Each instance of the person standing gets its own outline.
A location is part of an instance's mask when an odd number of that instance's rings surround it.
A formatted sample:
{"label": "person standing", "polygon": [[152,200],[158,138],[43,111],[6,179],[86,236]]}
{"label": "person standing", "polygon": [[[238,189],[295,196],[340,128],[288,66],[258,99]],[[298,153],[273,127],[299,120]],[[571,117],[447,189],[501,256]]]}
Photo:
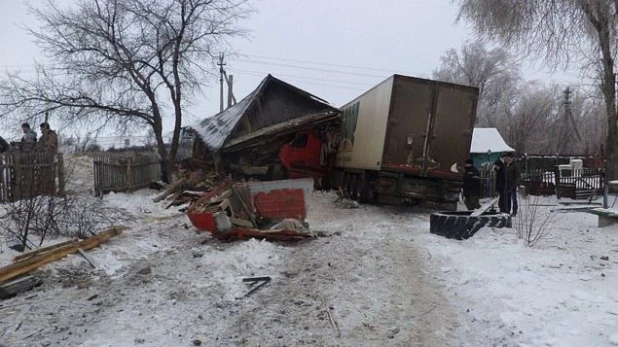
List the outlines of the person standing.
{"label": "person standing", "polygon": [[471,159],[467,159],[465,163],[465,167],[463,183],[463,191],[464,201],[466,206],[468,210],[472,210],[480,208],[480,183],[481,183],[479,170],[473,166],[473,162]]}
{"label": "person standing", "polygon": [[50,129],[49,123],[45,122],[40,124],[41,135],[42,134],[37,146],[40,151],[43,151],[48,153],[57,154],[58,150],[58,138],[56,132]]}
{"label": "person standing", "polygon": [[5,139],[0,136],[0,154],[4,153],[10,150],[11,146],[10,145]]}
{"label": "person standing", "polygon": [[500,212],[505,213],[510,213],[511,206],[511,200],[510,191],[507,180],[507,175],[506,154],[503,154],[499,159],[494,162],[493,169],[495,173],[495,182],[496,190],[498,194],[499,198],[499,206]]}
{"label": "person standing", "polygon": [[35,149],[37,141],[37,135],[35,131],[30,128],[30,124],[28,123],[24,123],[21,125],[22,131],[24,134],[21,140],[21,142],[20,147],[22,151],[30,151]]}
{"label": "person standing", "polygon": [[511,211],[509,211],[512,216],[517,216],[518,210],[517,189],[520,183],[520,179],[521,173],[518,163],[514,159],[513,153],[508,153],[505,158],[506,167],[507,171],[507,177],[508,189],[510,190],[511,202]]}

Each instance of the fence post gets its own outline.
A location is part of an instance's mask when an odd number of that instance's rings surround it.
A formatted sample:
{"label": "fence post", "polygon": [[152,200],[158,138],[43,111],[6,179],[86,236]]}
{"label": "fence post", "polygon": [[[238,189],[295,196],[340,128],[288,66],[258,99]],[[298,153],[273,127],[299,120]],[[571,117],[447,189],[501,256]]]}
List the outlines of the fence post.
{"label": "fence post", "polygon": [[13,155],[14,159],[14,171],[15,179],[13,183],[13,201],[19,201],[21,198],[21,183],[22,183],[20,159],[20,153],[16,153]]}
{"label": "fence post", "polygon": [[65,177],[64,164],[63,153],[58,153],[57,156],[57,164],[58,186],[58,196],[63,197],[65,196]]}
{"label": "fence post", "polygon": [[126,186],[127,192],[131,192],[133,184],[132,175],[132,170],[131,159],[128,159],[127,161],[126,180]]}
{"label": "fence post", "polygon": [[554,171],[554,176],[556,195],[557,199],[559,199],[561,198],[560,193],[560,172],[559,167],[560,166],[556,165]]}

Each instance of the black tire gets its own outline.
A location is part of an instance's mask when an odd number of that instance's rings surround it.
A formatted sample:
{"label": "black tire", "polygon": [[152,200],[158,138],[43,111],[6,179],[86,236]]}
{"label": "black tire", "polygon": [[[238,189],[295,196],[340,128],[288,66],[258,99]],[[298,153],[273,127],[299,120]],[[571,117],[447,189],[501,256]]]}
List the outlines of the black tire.
{"label": "black tire", "polygon": [[440,212],[432,213],[430,217],[430,233],[459,240],[467,239],[471,237],[481,228],[487,226],[487,227],[500,228],[511,227],[511,218],[508,214],[496,212],[485,212],[482,216],[470,217],[471,211],[462,211],[454,212],[444,211]]}
{"label": "black tire", "polygon": [[362,172],[358,177],[358,189],[359,193],[358,198],[358,202],[362,204],[366,204],[366,203],[370,202],[370,192],[368,178],[366,173]]}

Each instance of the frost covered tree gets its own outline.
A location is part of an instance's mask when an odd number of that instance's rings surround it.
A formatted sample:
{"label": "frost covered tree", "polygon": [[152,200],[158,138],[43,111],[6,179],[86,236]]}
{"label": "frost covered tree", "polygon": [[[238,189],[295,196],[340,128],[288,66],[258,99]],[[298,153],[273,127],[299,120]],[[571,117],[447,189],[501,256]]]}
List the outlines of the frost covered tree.
{"label": "frost covered tree", "polygon": [[618,21],[618,0],[549,0],[545,1],[529,0],[452,0],[459,5],[459,19],[469,20],[481,38],[497,41],[520,54],[535,54],[554,66],[574,64],[581,64],[585,61],[598,63],[600,75],[592,74],[588,77],[596,78],[604,100],[607,128],[605,157],[608,161],[608,175],[612,178],[618,177],[618,116],[616,112],[616,86],[615,67]]}
{"label": "frost covered tree", "polygon": [[[151,129],[155,136],[158,152],[162,159],[163,179],[169,179],[171,165],[177,154],[184,108],[198,89],[209,77],[208,67],[219,53],[227,48],[229,39],[243,34],[238,22],[249,13],[248,0],[76,0],[69,5],[64,6],[53,0],[32,2],[31,12],[39,21],[39,25],[28,30],[35,42],[47,56],[48,62],[37,67],[36,77],[29,80],[14,74],[0,86],[0,116],[13,113],[34,115],[57,109],[53,115],[68,123],[103,127],[114,125],[123,129],[132,126]],[[169,153],[163,138],[163,120],[168,108],[174,123],[172,142]]]}
{"label": "frost covered tree", "polygon": [[480,40],[472,42],[465,42],[459,50],[449,49],[441,58],[441,66],[433,74],[434,78],[443,81],[474,86],[479,88],[479,103],[477,115],[477,125],[495,127],[500,122],[499,118],[504,116],[505,110],[516,96],[520,77],[520,72],[514,60],[506,50],[499,48],[488,49]]}

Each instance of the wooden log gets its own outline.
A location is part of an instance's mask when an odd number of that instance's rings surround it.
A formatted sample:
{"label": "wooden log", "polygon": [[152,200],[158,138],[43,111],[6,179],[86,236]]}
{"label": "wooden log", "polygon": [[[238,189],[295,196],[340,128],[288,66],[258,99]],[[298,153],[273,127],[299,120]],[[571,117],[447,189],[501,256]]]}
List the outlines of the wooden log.
{"label": "wooden log", "polygon": [[109,239],[120,234],[124,230],[129,229],[124,226],[117,226],[106,230],[85,240],[61,247],[54,250],[31,257],[11,264],[0,269],[0,283],[13,279],[20,275],[28,273],[42,266],[65,257],[70,254],[78,252],[78,249],[87,250],[94,248]]}
{"label": "wooden log", "polygon": [[157,203],[163,200],[168,196],[176,191],[180,189],[180,188],[186,181],[186,179],[182,179],[178,181],[169,186],[165,191],[157,196],[153,199],[153,202]]}
{"label": "wooden log", "polygon": [[31,276],[27,276],[15,280],[0,284],[0,299],[7,299],[12,297],[20,293],[28,291],[41,284],[42,282],[39,277]]}
{"label": "wooden log", "polygon": [[71,240],[63,242],[49,246],[36,249],[36,250],[19,255],[15,257],[14,256],[14,261],[18,261],[43,253],[74,243],[79,241],[76,238],[75,240]]}

